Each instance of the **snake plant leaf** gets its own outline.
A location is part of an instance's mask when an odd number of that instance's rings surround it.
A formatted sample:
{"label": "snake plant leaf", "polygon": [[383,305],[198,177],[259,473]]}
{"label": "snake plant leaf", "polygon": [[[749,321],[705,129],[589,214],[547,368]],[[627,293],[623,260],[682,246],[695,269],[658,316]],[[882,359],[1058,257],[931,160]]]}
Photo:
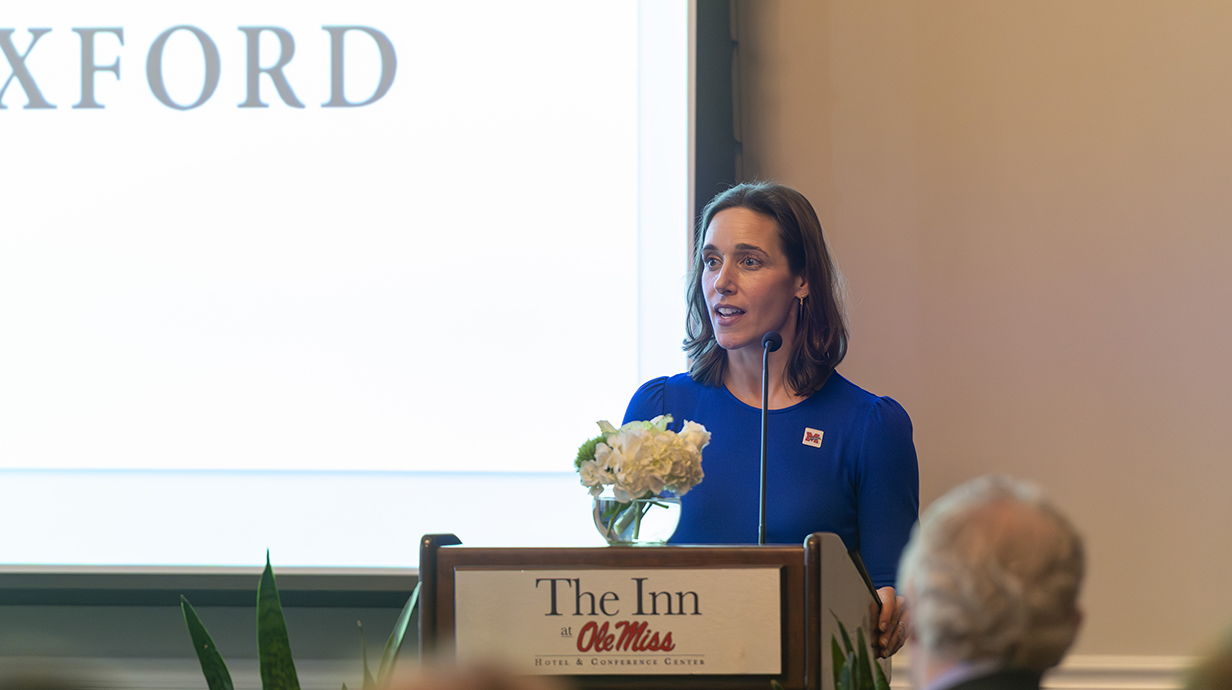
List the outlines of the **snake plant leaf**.
{"label": "snake plant leaf", "polygon": [[846,662],[846,658],[840,647],[836,636],[832,635],[831,640],[832,668],[835,690],[839,690],[840,680],[840,676],[844,667]]}
{"label": "snake plant leaf", "polygon": [[876,690],[890,690],[890,685],[888,680],[880,663],[874,663],[873,667],[875,672],[876,678],[875,682]]}
{"label": "snake plant leaf", "polygon": [[285,620],[277,590],[274,576],[267,551],[267,562],[260,580],[257,597],[257,636],[260,673],[263,690],[300,690],[288,638]]}
{"label": "snake plant leaf", "polygon": [[838,690],[854,690],[853,680],[854,654],[849,654],[840,674],[839,682],[837,686]]}
{"label": "snake plant leaf", "polygon": [[362,623],[357,621],[360,633],[361,641],[361,652],[363,672],[362,690],[375,690],[376,686],[376,682],[369,669],[366,646],[366,637],[364,634]]}
{"label": "snake plant leaf", "polygon": [[784,686],[778,681],[774,679],[770,680],[772,690],[785,690]]}
{"label": "snake plant leaf", "polygon": [[872,673],[870,663],[870,656],[866,645],[862,628],[857,628],[857,655],[858,653],[856,668],[857,674],[853,679],[856,685],[857,690],[874,690]]}
{"label": "snake plant leaf", "polygon": [[832,610],[831,613],[838,625],[845,651],[849,654],[854,651],[852,643],[847,631],[843,623]]}
{"label": "snake plant leaf", "polygon": [[228,669],[213,640],[195,612],[192,606],[185,597],[181,596],[181,606],[187,627],[195,650],[201,665],[209,690],[233,690],[233,683]]}
{"label": "snake plant leaf", "polygon": [[378,684],[383,685],[392,671],[397,659],[400,648],[410,621],[416,608],[422,583],[417,583],[411,595],[404,606],[385,645],[378,670],[377,679]]}

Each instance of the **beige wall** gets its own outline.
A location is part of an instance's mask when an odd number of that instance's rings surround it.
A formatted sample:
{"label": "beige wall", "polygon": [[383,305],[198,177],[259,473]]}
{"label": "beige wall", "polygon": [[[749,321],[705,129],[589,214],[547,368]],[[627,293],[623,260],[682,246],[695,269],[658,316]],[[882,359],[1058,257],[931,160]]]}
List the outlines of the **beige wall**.
{"label": "beige wall", "polygon": [[796,186],[814,201],[849,283],[853,343],[841,371],[863,387],[900,400],[914,419],[924,505],[957,482],[986,472],[1006,472],[1045,484],[1089,539],[1088,622],[1076,651],[1083,654],[1190,654],[1232,620],[1232,392],[1232,2],[1090,1],[847,2],[742,0],[738,6],[745,174]]}

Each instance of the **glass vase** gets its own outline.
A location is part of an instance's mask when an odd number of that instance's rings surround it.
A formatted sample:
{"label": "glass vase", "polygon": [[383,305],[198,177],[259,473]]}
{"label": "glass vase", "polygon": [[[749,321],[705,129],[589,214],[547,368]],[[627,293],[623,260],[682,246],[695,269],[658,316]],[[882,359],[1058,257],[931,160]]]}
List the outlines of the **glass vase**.
{"label": "glass vase", "polygon": [[636,499],[623,503],[618,501],[608,488],[593,500],[593,517],[597,529],[610,545],[654,545],[666,543],[675,531],[680,518],[681,504],[679,497],[671,496],[657,496]]}

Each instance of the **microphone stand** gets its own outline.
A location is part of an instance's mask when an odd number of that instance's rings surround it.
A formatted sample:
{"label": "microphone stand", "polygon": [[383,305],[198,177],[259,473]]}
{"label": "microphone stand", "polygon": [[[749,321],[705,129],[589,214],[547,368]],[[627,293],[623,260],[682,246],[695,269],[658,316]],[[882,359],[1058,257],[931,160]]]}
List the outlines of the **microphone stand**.
{"label": "microphone stand", "polygon": [[765,545],[766,521],[767,448],[768,398],[768,354],[778,350],[782,344],[782,338],[779,333],[772,331],[766,333],[762,340],[763,350],[762,392],[761,399],[761,431],[760,476],[759,545]]}

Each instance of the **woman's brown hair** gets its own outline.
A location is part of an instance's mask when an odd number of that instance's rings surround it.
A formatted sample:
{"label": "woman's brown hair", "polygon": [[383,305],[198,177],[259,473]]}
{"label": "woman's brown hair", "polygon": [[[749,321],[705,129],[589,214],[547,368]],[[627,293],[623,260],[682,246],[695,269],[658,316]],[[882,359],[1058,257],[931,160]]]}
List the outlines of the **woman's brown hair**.
{"label": "woman's brown hair", "polygon": [[808,397],[820,389],[845,356],[848,338],[842,304],[842,282],[826,245],[819,219],[808,199],[793,189],[767,181],[737,185],[717,195],[704,209],[695,234],[694,252],[687,291],[686,338],[683,345],[691,360],[690,375],[696,382],[709,386],[721,386],[727,366],[727,353],[716,341],[701,281],[704,266],[702,249],[710,222],[719,212],[733,208],[745,208],[774,219],[779,229],[779,239],[792,271],[805,277],[810,291],[798,313],[797,335],[790,351],[786,371],[786,381],[797,396]]}

